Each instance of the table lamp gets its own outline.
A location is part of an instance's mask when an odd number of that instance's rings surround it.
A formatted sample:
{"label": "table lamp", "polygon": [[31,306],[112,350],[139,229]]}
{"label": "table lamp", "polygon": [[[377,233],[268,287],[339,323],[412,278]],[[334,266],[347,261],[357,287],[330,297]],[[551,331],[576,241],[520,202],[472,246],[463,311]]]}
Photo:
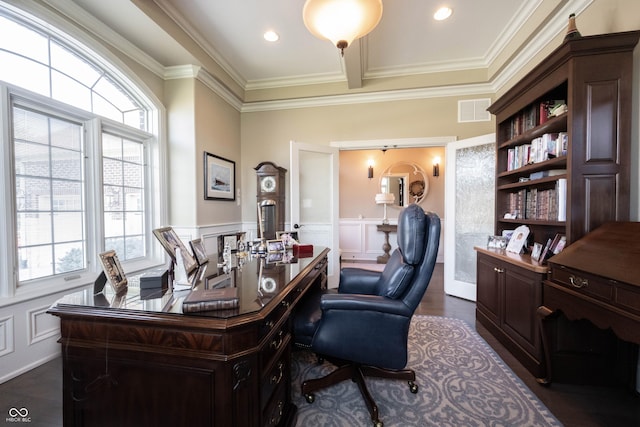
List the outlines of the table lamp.
{"label": "table lamp", "polygon": [[376,204],[380,204],[384,205],[384,217],[382,223],[386,225],[387,224],[389,223],[387,216],[387,204],[393,204],[395,200],[395,197],[393,193],[378,193],[375,197]]}

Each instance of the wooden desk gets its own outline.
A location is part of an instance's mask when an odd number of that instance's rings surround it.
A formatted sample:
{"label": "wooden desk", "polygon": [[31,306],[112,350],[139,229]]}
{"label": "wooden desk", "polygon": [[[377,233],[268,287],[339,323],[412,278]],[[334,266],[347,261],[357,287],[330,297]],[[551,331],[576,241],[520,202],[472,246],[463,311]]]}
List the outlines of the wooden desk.
{"label": "wooden desk", "polygon": [[[48,312],[61,318],[61,342],[63,362],[63,409],[65,426],[249,426],[289,426],[294,424],[297,407],[291,403],[291,341],[289,316],[298,301],[313,286],[326,286],[327,260],[328,249],[316,247],[312,257],[299,259],[295,264],[262,263],[256,259],[250,260],[239,269],[234,269],[225,279],[237,286],[240,300],[239,309],[191,314],[182,314],[181,301],[189,291],[141,293],[135,278],[131,278],[126,294],[119,297],[108,291],[95,297],[89,290],[68,295],[56,302]],[[199,286],[216,282],[225,274],[210,262],[200,274]]]}
{"label": "wooden desk", "polygon": [[587,319],[600,329],[611,329],[619,339],[640,345],[640,222],[613,222],[601,226],[569,246],[562,252],[548,260],[551,270],[549,278],[543,284],[543,302],[537,311],[542,327],[543,345],[547,369],[545,377],[540,379],[540,383],[550,383],[552,379],[552,345],[551,338],[553,330],[550,320],[553,316],[561,312],[570,320]]}

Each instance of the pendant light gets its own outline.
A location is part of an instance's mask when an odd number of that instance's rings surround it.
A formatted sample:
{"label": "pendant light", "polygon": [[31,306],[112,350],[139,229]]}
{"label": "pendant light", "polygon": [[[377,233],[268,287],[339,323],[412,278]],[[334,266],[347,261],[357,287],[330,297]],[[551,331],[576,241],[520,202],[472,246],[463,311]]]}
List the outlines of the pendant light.
{"label": "pendant light", "polygon": [[344,55],[344,49],[350,45],[354,40],[364,36],[373,30],[381,19],[383,7],[382,0],[306,0],[303,10],[303,21],[308,30],[318,38],[330,40],[333,44],[341,50],[342,55]]}

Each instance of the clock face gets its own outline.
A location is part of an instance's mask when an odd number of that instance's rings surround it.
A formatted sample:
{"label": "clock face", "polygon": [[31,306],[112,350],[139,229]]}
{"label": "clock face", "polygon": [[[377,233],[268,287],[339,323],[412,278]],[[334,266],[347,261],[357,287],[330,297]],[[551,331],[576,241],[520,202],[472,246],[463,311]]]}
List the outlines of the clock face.
{"label": "clock face", "polygon": [[261,179],[261,190],[264,192],[274,192],[276,189],[276,181],[274,177],[272,176],[267,176]]}

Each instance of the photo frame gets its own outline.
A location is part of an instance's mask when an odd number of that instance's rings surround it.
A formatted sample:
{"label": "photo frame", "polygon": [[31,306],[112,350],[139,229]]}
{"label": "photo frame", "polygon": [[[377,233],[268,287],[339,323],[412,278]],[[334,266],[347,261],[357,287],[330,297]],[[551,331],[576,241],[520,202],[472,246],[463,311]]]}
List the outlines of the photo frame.
{"label": "photo frame", "polygon": [[286,249],[284,244],[282,240],[269,240],[266,242],[267,246],[267,252],[269,253],[280,252],[284,252]]}
{"label": "photo frame", "polygon": [[487,249],[504,249],[507,247],[508,239],[507,237],[501,236],[489,236],[488,239],[487,245]]}
{"label": "photo frame", "polygon": [[207,200],[220,200],[235,201],[235,162],[230,160],[204,151],[204,198]]}
{"label": "photo frame", "polygon": [[533,248],[531,254],[531,259],[535,261],[540,261],[543,249],[543,248],[542,244],[538,243],[534,243]]}
{"label": "photo frame", "polygon": [[163,227],[153,230],[153,233],[167,253],[168,253],[175,265],[176,262],[176,253],[175,249],[179,248],[182,255],[185,270],[187,274],[191,273],[198,265],[194,257],[186,248],[181,240],[174,231],[172,227]]}
{"label": "photo frame", "polygon": [[208,257],[202,240],[200,238],[189,241],[190,246],[194,256],[198,265],[202,265],[208,263]]}
{"label": "photo frame", "polygon": [[108,282],[111,286],[117,295],[127,289],[128,285],[128,282],[120,263],[115,250],[110,250],[99,254],[99,256],[104,272]]}
{"label": "photo frame", "polygon": [[507,245],[506,250],[508,252],[520,254],[525,246],[528,237],[530,232],[529,228],[525,225],[521,225],[515,229]]}
{"label": "photo frame", "polygon": [[295,242],[299,242],[298,233],[298,231],[276,231],[276,240],[279,240],[284,242],[286,248],[288,248],[292,247]]}

